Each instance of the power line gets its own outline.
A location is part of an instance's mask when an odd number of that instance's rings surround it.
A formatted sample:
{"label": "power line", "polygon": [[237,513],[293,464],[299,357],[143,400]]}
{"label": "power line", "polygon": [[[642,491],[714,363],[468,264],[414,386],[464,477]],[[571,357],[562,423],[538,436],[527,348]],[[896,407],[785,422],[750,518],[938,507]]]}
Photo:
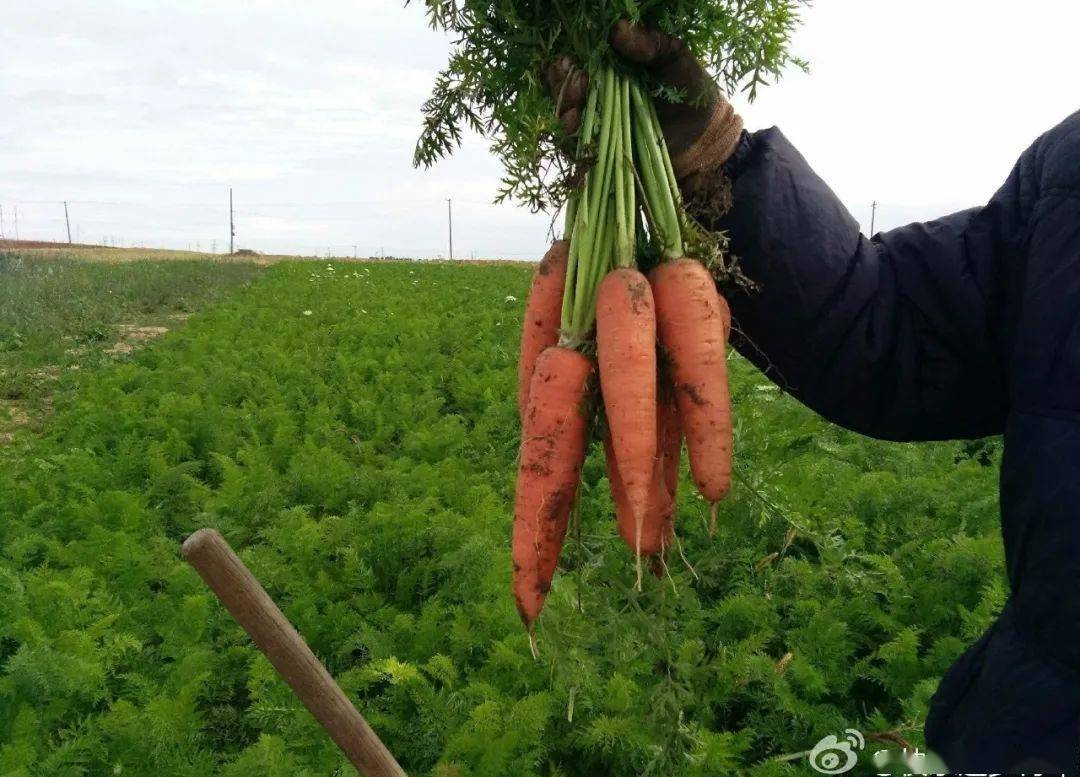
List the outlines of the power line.
{"label": "power line", "polygon": [[307,201],[303,203],[291,202],[256,202],[250,203],[255,207],[302,207],[306,206],[317,207],[322,207],[340,205],[395,205],[425,203],[440,202],[443,198],[430,197],[430,198],[391,200],[386,199],[370,200],[348,200],[326,201]]}
{"label": "power line", "polygon": [[[315,207],[365,205],[399,205],[440,202],[446,199],[439,197],[400,199],[345,200],[292,202],[250,202],[255,207]],[[89,205],[172,208],[185,207],[210,209],[215,207],[212,203],[205,201],[198,202],[172,201],[151,202],[127,200],[70,199],[66,201],[72,205]],[[65,200],[17,199],[23,205],[62,205]],[[473,205],[497,207],[506,203],[457,198],[457,202]],[[10,201],[16,198],[4,197]]]}
{"label": "power line", "polygon": [[[75,205],[96,205],[107,206],[172,208],[185,207],[210,209],[214,207],[210,202],[149,202],[127,201],[93,200],[77,200],[73,199],[66,202]],[[60,205],[66,201],[58,200],[33,200],[19,199],[18,202],[25,205]]]}
{"label": "power line", "polygon": [[[341,244],[324,243],[315,253],[323,253],[326,245],[338,256],[446,257],[452,259],[473,255],[494,258],[537,257],[542,250],[488,250],[477,246],[454,245],[454,202],[466,203],[463,217],[485,219],[491,213],[457,197],[419,198],[404,200],[337,200],[345,210],[320,210],[334,201],[277,203],[244,202],[251,210],[235,209],[235,187],[230,187],[230,252],[237,251],[237,219],[247,218],[245,246],[272,254],[303,253],[302,243],[312,239],[342,239],[350,242]],[[207,245],[220,227],[220,222],[201,211],[214,208],[212,202],[187,204],[199,210],[169,213],[185,204],[110,200],[38,200],[6,201],[0,211],[0,236],[19,239],[18,204],[29,208],[31,223],[29,239],[65,240],[74,245],[84,223],[92,234],[103,235],[102,242],[113,245],[159,245],[164,248],[182,248],[199,240]],[[433,204],[446,202],[447,213],[447,240],[442,249],[430,245],[423,248],[396,245],[397,240],[425,239],[424,231],[436,232],[438,227],[429,223],[423,230],[425,214],[433,215]],[[134,237],[116,237],[127,230],[137,231]],[[71,206],[76,206],[76,224],[71,224]],[[368,240],[366,247],[355,239]],[[429,203],[420,208],[414,203]],[[363,208],[363,203],[378,207]]]}

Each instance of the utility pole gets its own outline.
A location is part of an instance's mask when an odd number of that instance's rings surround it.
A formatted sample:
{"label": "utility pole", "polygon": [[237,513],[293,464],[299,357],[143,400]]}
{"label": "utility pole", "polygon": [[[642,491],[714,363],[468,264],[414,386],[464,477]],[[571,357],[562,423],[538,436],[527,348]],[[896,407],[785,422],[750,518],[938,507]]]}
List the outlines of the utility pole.
{"label": "utility pole", "polygon": [[872,202],[872,211],[870,231],[870,236],[873,236],[876,217],[876,200]]}
{"label": "utility pole", "polygon": [[68,205],[67,201],[64,201],[65,218],[67,234],[68,244],[72,244],[72,238],[71,234],[69,214],[68,209]]}
{"label": "utility pole", "polygon": [[448,213],[448,225],[449,247],[449,260],[453,261],[453,240],[452,217],[452,200],[447,197]]}
{"label": "utility pole", "polygon": [[230,239],[229,243],[230,247],[229,251],[230,255],[234,253],[234,243],[235,231],[233,205],[233,190],[230,186],[229,193],[229,210],[230,232]]}
{"label": "utility pole", "polygon": [[14,226],[15,240],[17,241],[19,240],[18,219],[17,205],[13,205],[14,217]]}
{"label": "utility pole", "polygon": [[353,259],[356,260],[357,258],[357,247],[355,244],[353,247]]}

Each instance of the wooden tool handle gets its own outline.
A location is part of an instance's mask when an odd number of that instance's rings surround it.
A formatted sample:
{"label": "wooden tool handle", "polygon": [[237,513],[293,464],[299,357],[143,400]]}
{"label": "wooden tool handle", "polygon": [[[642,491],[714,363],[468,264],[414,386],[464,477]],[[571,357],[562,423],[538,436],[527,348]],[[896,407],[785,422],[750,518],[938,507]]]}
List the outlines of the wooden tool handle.
{"label": "wooden tool handle", "polygon": [[404,777],[404,771],[257,580],[216,530],[202,529],[193,534],[183,543],[182,550],[185,557],[314,716],[361,774],[367,777]]}

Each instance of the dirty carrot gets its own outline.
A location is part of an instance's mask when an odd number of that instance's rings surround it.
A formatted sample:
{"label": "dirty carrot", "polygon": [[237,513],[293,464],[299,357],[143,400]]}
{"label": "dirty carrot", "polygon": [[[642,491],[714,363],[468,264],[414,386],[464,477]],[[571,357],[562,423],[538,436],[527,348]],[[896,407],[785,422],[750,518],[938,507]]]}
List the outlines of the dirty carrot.
{"label": "dirty carrot", "polygon": [[641,542],[642,522],[648,509],[657,457],[656,346],[656,320],[651,288],[646,277],[635,269],[621,268],[608,273],[600,284],[597,300],[596,338],[600,381],[613,451],[630,510],[635,522],[636,541],[630,544],[638,556],[642,553]]}
{"label": "dirty carrot", "polygon": [[533,623],[542,609],[553,578],[584,461],[590,425],[587,408],[594,372],[592,361],[578,351],[560,347],[545,349],[537,360],[531,383],[529,406],[525,416],[516,489],[512,541],[513,571],[513,590],[519,613],[531,636]]}
{"label": "dirty carrot", "polygon": [[[647,506],[643,518],[640,538],[641,556],[648,556],[664,553],[670,543],[670,531],[673,527],[673,515],[674,505],[663,481],[663,471],[655,466],[651,476]],[[612,448],[610,437],[606,435],[603,440],[606,460],[607,474],[616,511],[616,523],[621,538],[633,550],[637,548],[638,538],[635,516],[631,509],[617,464],[617,456]]]}
{"label": "dirty carrot", "polygon": [[715,506],[730,490],[732,459],[732,423],[727,375],[724,309],[711,275],[699,262],[685,258],[659,264],[651,274],[660,342],[667,356],[673,380],[680,421],[686,438],[692,477],[702,495],[713,505],[711,526],[715,529]]}
{"label": "dirty carrot", "polygon": [[520,347],[518,399],[519,417],[523,418],[528,406],[529,389],[537,358],[547,348],[556,344],[558,340],[569,247],[569,241],[557,240],[548,250],[534,273],[524,318]]}
{"label": "dirty carrot", "polygon": [[665,487],[674,500],[677,491],[683,434],[681,425],[679,421],[677,404],[675,399],[674,388],[670,385],[670,381],[664,380],[658,390],[657,418],[658,434],[658,461],[663,472]]}

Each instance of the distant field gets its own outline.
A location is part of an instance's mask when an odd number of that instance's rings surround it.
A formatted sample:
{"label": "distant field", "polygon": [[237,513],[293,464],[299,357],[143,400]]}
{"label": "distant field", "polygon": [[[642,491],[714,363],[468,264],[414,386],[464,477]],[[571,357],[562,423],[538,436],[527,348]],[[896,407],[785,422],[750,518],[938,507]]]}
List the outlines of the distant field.
{"label": "distant field", "polygon": [[322,261],[328,259],[341,262],[358,261],[421,261],[425,264],[524,266],[532,263],[528,261],[496,259],[416,260],[406,257],[389,257],[382,259],[361,258],[357,259],[345,256],[303,256],[280,254],[265,254],[242,250],[235,254],[215,254],[167,249],[118,247],[34,241],[0,240],[0,255],[11,252],[42,258],[61,258],[110,263],[122,263],[138,261],[212,261],[226,263],[252,263],[262,266],[288,261]]}
{"label": "distant field", "polygon": [[[541,660],[533,661],[510,595],[509,525],[519,438],[515,398],[517,342],[530,271],[523,267],[404,263],[285,263],[266,268],[200,262],[106,265],[7,258],[1,278],[5,364],[39,365],[84,347],[93,352],[39,431],[0,449],[0,775],[310,777],[353,774],[346,762],[179,556],[179,543],[198,526],[216,526],[234,544],[411,775],[442,777],[645,775],[789,777],[812,773],[800,755],[823,737],[855,727],[880,743],[923,745],[920,731],[929,698],[946,666],[993,620],[1005,597],[996,492],[997,443],[898,445],[869,440],[825,424],[736,357],[732,361],[737,477],[713,538],[704,530],[707,508],[684,478],[677,519],[685,559],[672,553],[666,575],[635,592],[633,559],[616,536],[603,460],[595,444],[584,471],[579,511],[537,633]],[[109,355],[121,323],[166,322],[193,311],[183,324],[127,354]]]}
{"label": "distant field", "polygon": [[38,429],[55,396],[75,374],[125,357],[144,344],[182,325],[191,314],[226,297],[258,276],[260,268],[251,263],[208,261],[204,256],[190,257],[190,261],[176,262],[171,255],[151,252],[133,256],[121,264],[86,261],[120,250],[33,248],[16,251],[0,251],[0,445],[11,442],[20,429]]}
{"label": "distant field", "polygon": [[260,260],[262,262],[279,257],[264,257],[260,255],[236,257],[222,254],[215,254],[167,249],[114,247],[82,244],[69,244],[40,241],[26,241],[0,240],[0,255],[15,254],[37,258],[58,258],[100,262],[118,263],[153,260],[164,261],[204,261],[211,260],[223,262]]}
{"label": "distant field", "polygon": [[[261,268],[284,261],[326,262],[326,258],[245,253],[227,255],[148,248],[126,248],[34,241],[0,240],[0,445],[10,444],[21,430],[37,431],[52,408],[54,396],[72,374],[125,356],[181,325],[192,313],[221,300],[259,275]],[[519,262],[464,261],[456,264],[523,265]]]}

